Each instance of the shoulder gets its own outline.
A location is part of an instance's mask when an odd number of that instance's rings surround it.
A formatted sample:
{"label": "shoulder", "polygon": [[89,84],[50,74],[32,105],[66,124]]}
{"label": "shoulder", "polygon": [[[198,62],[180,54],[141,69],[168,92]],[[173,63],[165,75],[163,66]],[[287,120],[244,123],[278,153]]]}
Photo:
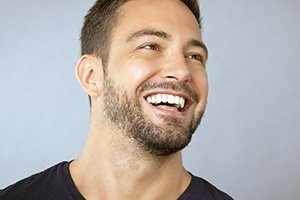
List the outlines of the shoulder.
{"label": "shoulder", "polygon": [[206,180],[202,178],[195,176],[192,174],[191,173],[192,179],[192,180],[190,184],[185,192],[180,199],[181,200],[194,200],[198,199],[213,200],[233,200],[233,198],[229,196],[229,195],[222,191],[212,184]]}
{"label": "shoulder", "polygon": [[205,188],[205,190],[211,194],[214,198],[212,199],[233,200],[233,198],[223,191],[222,191],[212,184],[206,180],[202,178],[198,177],[195,176],[195,177],[199,182],[203,184],[203,188]]}
{"label": "shoulder", "polygon": [[63,167],[69,162],[62,162],[45,170],[15,183],[0,191],[0,199],[6,200],[15,199],[38,199],[42,196],[50,194],[52,192],[60,193],[59,187],[63,184]]}

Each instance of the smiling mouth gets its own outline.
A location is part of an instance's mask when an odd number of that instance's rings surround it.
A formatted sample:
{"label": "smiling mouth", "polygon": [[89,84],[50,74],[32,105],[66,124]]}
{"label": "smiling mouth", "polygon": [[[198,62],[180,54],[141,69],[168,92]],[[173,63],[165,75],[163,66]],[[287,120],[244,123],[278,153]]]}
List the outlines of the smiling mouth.
{"label": "smiling mouth", "polygon": [[183,112],[188,108],[190,104],[188,99],[181,96],[169,94],[161,94],[157,93],[159,94],[153,94],[146,97],[145,98],[148,103],[155,107],[161,107],[168,108],[173,110],[176,109],[176,111],[181,112]]}

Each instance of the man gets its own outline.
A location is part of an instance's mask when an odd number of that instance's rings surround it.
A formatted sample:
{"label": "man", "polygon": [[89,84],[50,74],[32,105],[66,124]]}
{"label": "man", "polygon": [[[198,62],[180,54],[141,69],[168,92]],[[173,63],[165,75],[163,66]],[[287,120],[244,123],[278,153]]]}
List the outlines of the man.
{"label": "man", "polygon": [[157,199],[161,200],[188,199],[233,199],[206,181],[191,174],[185,170],[182,164],[181,150],[190,142],[192,136],[200,122],[206,106],[208,91],[208,85],[206,71],[207,49],[202,41],[199,8],[196,0],[98,0],[90,10],[85,19],[81,35],[82,55],[76,67],[75,74],[80,84],[89,96],[91,105],[91,117],[90,128],[86,144],[82,153],[78,158],[70,162],[63,162],[42,172],[20,181],[0,192],[0,199],[89,199],[93,200],[104,199],[119,199],[123,200],[143,199],[147,200]]}

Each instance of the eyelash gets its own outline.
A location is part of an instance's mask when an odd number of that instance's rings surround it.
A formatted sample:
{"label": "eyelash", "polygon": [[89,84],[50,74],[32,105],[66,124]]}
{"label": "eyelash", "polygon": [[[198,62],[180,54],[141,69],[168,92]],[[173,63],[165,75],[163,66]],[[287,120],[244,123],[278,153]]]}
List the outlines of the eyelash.
{"label": "eyelash", "polygon": [[[146,44],[141,46],[140,49],[144,49],[153,51],[157,51],[160,50],[160,46],[158,44],[154,43],[149,43],[151,44]],[[204,62],[204,59],[202,55],[197,53],[192,54],[185,56],[188,58],[194,59],[202,63]]]}
{"label": "eyelash", "polygon": [[194,59],[202,63],[204,62],[203,56],[197,53],[195,54],[191,54],[186,57],[189,58]]}
{"label": "eyelash", "polygon": [[[146,44],[142,46],[141,45],[141,49],[152,50],[159,50],[159,45],[154,43],[150,43],[152,44]],[[149,47],[151,48],[146,48]]]}

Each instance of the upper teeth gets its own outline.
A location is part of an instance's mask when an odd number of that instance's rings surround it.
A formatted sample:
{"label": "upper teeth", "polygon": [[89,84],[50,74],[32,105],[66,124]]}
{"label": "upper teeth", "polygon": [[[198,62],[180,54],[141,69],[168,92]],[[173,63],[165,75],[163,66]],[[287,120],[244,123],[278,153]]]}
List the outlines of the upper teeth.
{"label": "upper teeth", "polygon": [[158,104],[160,103],[164,103],[175,104],[179,105],[179,108],[183,108],[185,104],[185,99],[182,97],[172,95],[168,94],[158,94],[154,95],[148,96],[146,100],[150,103]]}

